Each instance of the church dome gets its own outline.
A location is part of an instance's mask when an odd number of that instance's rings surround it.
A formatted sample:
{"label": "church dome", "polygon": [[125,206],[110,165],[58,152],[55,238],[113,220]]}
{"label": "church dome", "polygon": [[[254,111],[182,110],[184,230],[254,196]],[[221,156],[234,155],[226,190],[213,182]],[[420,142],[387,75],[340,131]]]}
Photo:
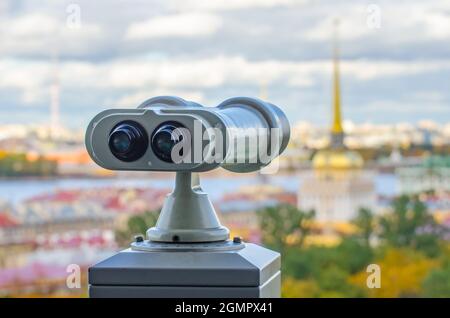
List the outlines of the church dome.
{"label": "church dome", "polygon": [[345,170],[358,169],[362,168],[364,162],[362,157],[358,152],[344,149],[336,150],[338,149],[327,149],[318,151],[314,156],[312,161],[314,169],[321,170]]}

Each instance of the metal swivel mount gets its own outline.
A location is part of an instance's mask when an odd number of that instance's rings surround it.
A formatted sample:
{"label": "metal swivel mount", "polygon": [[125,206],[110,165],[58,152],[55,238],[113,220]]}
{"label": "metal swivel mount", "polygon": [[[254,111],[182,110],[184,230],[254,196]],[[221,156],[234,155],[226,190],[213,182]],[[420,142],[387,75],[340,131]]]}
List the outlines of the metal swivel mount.
{"label": "metal swivel mount", "polygon": [[151,242],[182,242],[186,243],[203,242],[211,242],[224,241],[229,238],[229,230],[221,225],[218,219],[215,211],[207,195],[200,186],[198,174],[189,172],[177,172],[174,190],[166,199],[156,226],[147,231],[147,236]]}
{"label": "metal swivel mount", "polygon": [[130,247],[95,265],[89,269],[89,297],[209,297],[233,298],[240,297],[280,297],[280,254],[254,244],[242,242],[238,237],[229,241],[229,230],[221,225],[214,209],[207,195],[200,186],[198,176],[189,172],[177,172],[174,191],[167,196],[156,225],[147,231],[148,240],[136,240]]}

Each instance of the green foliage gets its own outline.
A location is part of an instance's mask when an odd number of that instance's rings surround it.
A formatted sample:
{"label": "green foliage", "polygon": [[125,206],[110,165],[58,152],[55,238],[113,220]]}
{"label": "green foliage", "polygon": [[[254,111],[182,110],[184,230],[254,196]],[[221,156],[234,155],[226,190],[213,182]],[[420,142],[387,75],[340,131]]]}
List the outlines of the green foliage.
{"label": "green foliage", "polygon": [[429,297],[437,297],[450,298],[450,262],[447,260],[442,268],[438,269],[432,270],[429,274],[425,279],[422,287],[424,292],[424,296]]}
{"label": "green foliage", "polygon": [[342,268],[337,265],[333,265],[323,270],[316,280],[320,289],[319,297],[355,297],[362,296],[363,292],[357,287],[349,283],[348,280],[349,273]]}
{"label": "green foliage", "polygon": [[341,243],[336,246],[331,247],[319,246],[311,246],[305,249],[293,248],[286,249],[283,258],[284,273],[297,279],[318,278],[325,269],[336,266],[349,274],[355,273],[360,270],[372,260],[372,251],[363,244],[353,239],[344,239]]}
{"label": "green foliage", "polygon": [[127,222],[127,226],[125,230],[116,230],[116,239],[119,246],[125,246],[129,244],[133,240],[134,236],[139,235],[145,235],[146,231],[151,227],[155,225],[159,215],[159,212],[151,211],[147,211],[142,214],[134,215],[129,218]]}
{"label": "green foliage", "polygon": [[[335,247],[312,246],[301,250],[297,249],[287,249],[283,256],[282,269],[284,276],[289,277],[302,282],[315,282],[315,295],[310,295],[310,297],[354,297],[363,295],[360,289],[352,285],[348,282],[348,278],[352,273],[357,271],[366,266],[370,257],[369,253],[364,250],[364,247],[359,246],[357,242],[346,242]],[[360,255],[358,251],[363,251]]]}
{"label": "green foliage", "polygon": [[263,236],[264,243],[271,246],[280,251],[284,249],[287,245],[287,238],[290,237],[296,236],[295,245],[302,246],[305,238],[310,233],[309,222],[314,218],[314,211],[302,211],[293,206],[284,204],[274,207],[268,207],[258,211],[258,217]]}
{"label": "green foliage", "polygon": [[[391,211],[377,218],[369,209],[361,208],[352,223],[356,228],[355,233],[349,236],[341,236],[341,242],[334,246],[304,245],[305,238],[311,233],[311,222],[315,213],[300,211],[294,207],[286,205],[264,209],[258,213],[264,243],[281,252],[282,256],[283,288],[283,296],[292,297],[394,297],[413,296],[450,297],[450,259],[441,264],[440,256],[446,255],[445,248],[449,247],[448,243],[442,240],[443,228],[438,224],[417,196],[402,196],[394,200]],[[382,269],[382,289],[367,289],[366,284],[367,275],[366,268],[371,263],[379,264]],[[370,242],[381,242],[373,247]],[[291,240],[295,236],[299,240]]]}
{"label": "green foliage", "polygon": [[363,240],[364,243],[368,246],[370,246],[370,241],[373,235],[374,231],[374,218],[373,214],[371,210],[366,208],[360,208],[358,212],[358,214],[352,222],[358,229],[358,232],[356,236],[357,237]]}
{"label": "green foliage", "polygon": [[335,259],[337,264],[351,274],[361,270],[363,268],[368,264],[372,262],[373,256],[373,252],[371,248],[365,244],[351,238],[344,238],[340,244],[335,248]]}
{"label": "green foliage", "polygon": [[431,214],[429,214],[425,206],[416,196],[411,197],[403,195],[393,201],[393,207],[392,212],[384,216],[380,217],[379,223],[380,229],[380,239],[390,246],[399,247],[410,247],[421,251],[430,256],[436,256],[439,251],[439,228]]}
{"label": "green foliage", "polygon": [[8,177],[31,176],[54,176],[57,172],[57,163],[53,161],[47,160],[43,157],[39,157],[34,160],[30,161],[25,154],[11,154],[1,155],[0,153],[0,177]]}

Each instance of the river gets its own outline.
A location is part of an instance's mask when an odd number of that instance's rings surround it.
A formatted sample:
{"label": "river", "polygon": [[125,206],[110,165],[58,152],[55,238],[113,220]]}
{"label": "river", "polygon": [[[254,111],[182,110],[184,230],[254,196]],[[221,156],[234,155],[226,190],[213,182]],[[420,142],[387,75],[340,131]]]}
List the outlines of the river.
{"label": "river", "polygon": [[[0,200],[16,204],[23,200],[39,194],[47,193],[51,193],[58,190],[81,189],[104,187],[142,187],[165,188],[172,188],[174,183],[173,176],[169,178],[140,179],[120,178],[70,178],[35,180],[22,179],[8,180],[0,180]],[[210,177],[202,178],[201,183],[204,190],[208,192],[212,200],[218,200],[223,194],[236,191],[240,186],[254,185],[263,182],[258,176],[254,175],[243,176],[241,175],[233,178],[227,177]],[[377,194],[390,196],[397,193],[398,189],[396,175],[388,174],[380,174],[375,177],[375,183]],[[290,175],[279,175],[267,176],[267,182],[270,184],[282,186],[286,191],[296,192],[301,183],[301,176],[295,173]]]}

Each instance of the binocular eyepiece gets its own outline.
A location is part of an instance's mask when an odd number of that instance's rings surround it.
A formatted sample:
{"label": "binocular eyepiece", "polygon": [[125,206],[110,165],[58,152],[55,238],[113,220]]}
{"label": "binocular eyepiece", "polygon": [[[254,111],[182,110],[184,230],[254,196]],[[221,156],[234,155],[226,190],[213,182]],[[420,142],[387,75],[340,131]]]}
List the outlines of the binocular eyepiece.
{"label": "binocular eyepiece", "polygon": [[196,103],[187,101],[177,97],[161,96],[147,100],[136,109],[112,109],[101,112],[89,124],[86,135],[86,145],[88,152],[95,162],[106,169],[115,170],[176,171],[187,171],[198,172],[211,170],[220,166],[232,171],[239,172],[255,171],[267,165],[286,148],[290,135],[289,123],[285,115],[277,106],[257,99],[242,97],[228,99],[216,107],[204,107]]}
{"label": "binocular eyepiece", "polygon": [[148,136],[144,128],[139,123],[132,121],[123,121],[114,127],[109,135],[108,142],[111,153],[118,159],[125,162],[132,162],[142,157],[145,153],[148,146]]}

